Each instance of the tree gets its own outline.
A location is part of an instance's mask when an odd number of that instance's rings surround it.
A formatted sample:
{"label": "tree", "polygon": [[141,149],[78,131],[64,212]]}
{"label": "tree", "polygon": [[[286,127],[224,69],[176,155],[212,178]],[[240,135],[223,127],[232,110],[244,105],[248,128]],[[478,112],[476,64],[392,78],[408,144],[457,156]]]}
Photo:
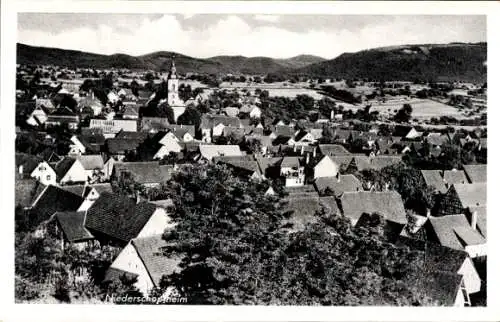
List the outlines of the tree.
{"label": "tree", "polygon": [[178,124],[193,125],[197,128],[199,127],[201,120],[201,114],[196,108],[192,106],[188,106],[182,115],[179,116],[177,122]]}
{"label": "tree", "polygon": [[412,108],[410,104],[404,104],[402,108],[396,113],[394,117],[394,121],[401,123],[407,123],[411,119],[412,109]]}
{"label": "tree", "polygon": [[405,248],[397,248],[387,242],[380,229],[385,224],[380,218],[368,221],[368,226],[359,229],[352,227],[348,219],[325,208],[315,215],[315,219],[302,230],[297,230],[293,224],[286,224],[290,219],[290,213],[283,211],[280,196],[266,196],[264,192],[268,186],[255,182],[237,179],[226,167],[198,165],[184,168],[178,172],[168,186],[175,205],[172,217],[177,223],[174,229],[165,233],[164,238],[170,244],[165,249],[165,256],[175,253],[182,254],[181,270],[163,278],[161,287],[174,286],[181,296],[188,298],[191,304],[252,304],[321,305],[403,305],[428,304],[428,299],[409,284],[401,282],[401,278],[411,274],[414,267],[418,267],[414,254]]}

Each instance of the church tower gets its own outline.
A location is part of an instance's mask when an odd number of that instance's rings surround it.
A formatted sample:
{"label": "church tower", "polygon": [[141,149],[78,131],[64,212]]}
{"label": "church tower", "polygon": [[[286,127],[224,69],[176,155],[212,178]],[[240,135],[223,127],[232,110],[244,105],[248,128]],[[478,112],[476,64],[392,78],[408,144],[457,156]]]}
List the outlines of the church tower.
{"label": "church tower", "polygon": [[172,109],[174,113],[174,120],[177,122],[178,117],[183,114],[186,108],[184,102],[180,98],[178,93],[179,85],[179,80],[177,76],[174,58],[172,58],[172,63],[170,72],[167,79],[167,88],[168,90],[167,103]]}
{"label": "church tower", "polygon": [[168,105],[173,106],[185,105],[181,102],[178,93],[179,81],[177,77],[175,63],[174,59],[172,57],[172,63],[170,72],[167,81],[168,92],[168,96],[167,101],[168,101]]}

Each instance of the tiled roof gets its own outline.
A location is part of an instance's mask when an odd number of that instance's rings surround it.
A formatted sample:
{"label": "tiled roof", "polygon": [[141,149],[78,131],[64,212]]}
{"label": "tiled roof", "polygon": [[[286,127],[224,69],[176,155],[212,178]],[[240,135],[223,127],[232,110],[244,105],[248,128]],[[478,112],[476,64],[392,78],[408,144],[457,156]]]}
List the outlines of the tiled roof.
{"label": "tiled roof", "polygon": [[15,181],[15,206],[27,207],[31,205],[31,203],[39,185],[41,185],[37,180],[31,179],[21,179]]}
{"label": "tiled roof", "polygon": [[212,115],[204,114],[201,119],[200,128],[204,128],[207,129],[216,126],[221,123],[226,126],[240,127],[241,124],[239,119],[237,117],[233,117],[221,115]]}
{"label": "tiled roof", "polygon": [[293,197],[287,198],[288,203],[285,207],[285,212],[292,212],[290,218],[285,221],[293,224],[294,229],[300,230],[304,228],[308,223],[312,223],[316,221],[318,217],[314,216],[317,210],[322,209],[319,201],[319,197],[317,195],[315,196]]}
{"label": "tiled roof", "polygon": [[77,159],[83,166],[85,170],[88,170],[103,169],[104,165],[104,160],[102,156],[103,155],[98,154],[96,155],[82,155],[77,157]]}
{"label": "tiled roof", "polygon": [[333,192],[335,196],[339,196],[345,192],[363,191],[362,183],[360,182],[358,178],[351,174],[345,175],[339,175],[339,177],[320,177],[315,180],[314,184],[316,188],[319,193],[324,193],[327,188],[328,188]]}
{"label": "tiled roof", "polygon": [[480,233],[486,240],[487,236],[487,207],[486,206],[482,207],[471,207],[468,209],[471,215],[475,211],[477,215],[477,229]]}
{"label": "tiled roof", "polygon": [[121,130],[123,131],[118,132],[114,138],[115,139],[127,139],[144,141],[145,140],[152,135],[148,134],[150,133],[145,132],[125,131]]}
{"label": "tiled roof", "polygon": [[69,185],[61,186],[61,189],[72,193],[85,198],[87,195],[91,190],[93,188],[100,194],[103,192],[112,192],[112,188],[110,183],[101,183],[99,184],[87,185],[83,184],[77,185]]}
{"label": "tiled roof", "polygon": [[456,191],[461,202],[464,208],[471,207],[477,207],[486,206],[487,198],[487,183],[474,183],[472,184],[457,184],[453,185],[455,190]]}
{"label": "tiled roof", "polygon": [[59,222],[61,229],[65,236],[68,241],[72,242],[93,239],[94,237],[90,233],[84,226],[85,212],[68,211],[66,212],[57,212],[55,215],[56,220]]}
{"label": "tiled roof", "polygon": [[280,165],[282,168],[285,167],[297,168],[300,167],[300,158],[298,157],[283,157],[282,161],[281,161]]}
{"label": "tiled roof", "polygon": [[341,145],[335,144],[320,144],[319,147],[319,152],[324,155],[333,156],[339,156],[350,155],[351,153]]}
{"label": "tiled roof", "polygon": [[363,213],[369,213],[367,214],[378,213],[383,216],[386,220],[402,224],[406,224],[406,214],[401,197],[396,191],[389,191],[385,192],[345,192],[340,199],[343,213],[347,217],[353,220],[357,221]]}
{"label": "tiled roof", "polygon": [[450,185],[455,184],[463,184],[468,183],[467,177],[465,176],[465,172],[461,170],[445,170],[443,174],[444,181]]}
{"label": "tiled roof", "polygon": [[396,242],[396,245],[401,246],[407,246],[411,251],[420,251],[423,259],[425,259],[424,266],[431,271],[445,271],[453,273],[457,273],[460,269],[468,256],[468,253],[464,251],[443,246],[437,243],[433,243],[421,240],[400,236]]}
{"label": "tiled roof", "polygon": [[56,173],[57,177],[57,181],[58,181],[63,178],[73,165],[76,161],[74,158],[66,157],[64,159],[60,161],[55,165],[54,170]]}
{"label": "tiled roof", "polygon": [[30,221],[35,225],[36,225],[50,218],[55,212],[62,211],[76,211],[80,207],[84,199],[72,193],[50,184],[44,191],[38,200],[33,206]]}
{"label": "tiled roof", "polygon": [[340,209],[338,207],[338,203],[336,198],[332,196],[326,196],[324,197],[320,197],[320,203],[329,208],[334,214],[339,214],[340,216],[341,212]]}
{"label": "tiled roof", "polygon": [[477,165],[464,165],[463,167],[465,172],[471,183],[483,183],[487,182],[487,165],[485,164],[479,164]]}
{"label": "tiled roof", "polygon": [[143,117],[140,122],[141,130],[141,131],[146,132],[153,130],[164,130],[166,129],[166,125],[170,124],[168,120],[168,118],[152,117]]}
{"label": "tiled roof", "polygon": [[160,165],[159,162],[123,162],[115,164],[114,169],[116,177],[120,177],[121,173],[126,172],[130,173],[133,177],[136,182],[142,184],[161,183],[170,180],[174,169],[172,165]]}
{"label": "tiled roof", "polygon": [[446,193],[447,189],[442,177],[441,172],[440,170],[421,170],[422,175],[425,182],[427,186],[433,186],[437,189],[436,190],[442,193]]}
{"label": "tiled roof", "polygon": [[412,273],[406,274],[403,278],[403,282],[408,285],[413,285],[427,296],[435,301],[438,301],[439,305],[449,306],[453,306],[463,280],[463,276],[458,274],[440,271],[418,270]]}
{"label": "tiled roof", "polygon": [[440,244],[444,246],[456,249],[463,250],[465,245],[473,245],[484,244],[486,241],[477,231],[472,228],[464,215],[460,214],[461,215],[450,215],[439,217],[430,217],[429,222]]}
{"label": "tiled roof", "polygon": [[252,173],[254,172],[261,173],[259,165],[255,160],[252,155],[246,155],[242,156],[238,156],[230,157],[232,156],[224,157],[214,157],[213,160],[216,163],[220,163],[229,165],[235,168],[246,170]]}
{"label": "tiled roof", "polygon": [[127,242],[136,237],[151,217],[156,209],[155,205],[145,202],[136,203],[133,199],[127,197],[105,192],[103,192],[100,196],[88,210],[85,227],[93,233],[97,233],[102,234],[113,240]]}
{"label": "tiled roof", "polygon": [[208,160],[212,160],[214,157],[219,156],[239,156],[243,155],[238,145],[209,145],[203,144],[198,147],[202,156]]}
{"label": "tiled roof", "polygon": [[120,154],[124,153],[128,151],[135,151],[142,141],[141,140],[133,139],[119,139],[113,138],[106,141],[107,149],[110,154]]}
{"label": "tiled roof", "polygon": [[124,275],[127,279],[132,280],[138,277],[138,274],[133,273],[118,269],[114,267],[110,267],[106,272],[103,282],[112,282],[121,283],[121,279]]}
{"label": "tiled roof", "polygon": [[149,237],[133,239],[132,243],[136,250],[154,284],[158,287],[163,275],[169,275],[175,272],[181,271],[179,265],[181,261],[181,257],[178,255],[174,255],[166,256],[163,252],[163,247],[167,246],[167,243],[162,239],[162,235],[158,235]]}

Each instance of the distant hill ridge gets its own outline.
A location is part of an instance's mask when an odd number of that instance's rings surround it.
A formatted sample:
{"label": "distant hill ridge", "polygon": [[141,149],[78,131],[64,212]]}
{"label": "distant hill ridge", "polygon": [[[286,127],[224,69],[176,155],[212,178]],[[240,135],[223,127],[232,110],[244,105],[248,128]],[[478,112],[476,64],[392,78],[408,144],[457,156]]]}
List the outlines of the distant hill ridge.
{"label": "distant hill ridge", "polygon": [[318,77],[352,79],[395,80],[417,80],[450,81],[458,80],[476,82],[485,82],[487,69],[485,63],[487,56],[487,43],[473,43],[425,44],[390,46],[365,50],[353,53],[344,53],[330,61],[314,55],[301,55],[286,59],[279,59],[266,57],[218,56],[203,59],[192,57],[169,51],[161,51],[139,56],[134,56],[123,54],[104,55],[64,49],[31,46],[17,43],[17,62],[21,64],[56,65],[71,67],[148,69],[159,71],[168,69],[171,63],[171,58],[174,54],[178,71],[182,73],[193,72],[215,74],[260,74],[277,73],[289,76],[298,75],[310,77]]}

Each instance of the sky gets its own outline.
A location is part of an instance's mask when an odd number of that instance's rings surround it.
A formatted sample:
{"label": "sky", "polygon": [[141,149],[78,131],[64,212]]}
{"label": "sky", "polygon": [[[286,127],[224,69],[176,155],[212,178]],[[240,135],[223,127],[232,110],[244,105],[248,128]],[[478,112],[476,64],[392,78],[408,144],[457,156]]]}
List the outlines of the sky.
{"label": "sky", "polygon": [[30,45],[70,49],[103,54],[123,53],[136,56],[158,51],[171,51],[194,57],[205,58],[220,55],[264,56],[278,58],[287,58],[302,54],[309,54],[331,59],[345,52],[353,52],[376,47],[409,44],[463,42],[479,42],[486,41],[486,16],[476,15],[307,15],[201,14],[192,15],[172,14],[65,13],[18,13],[18,42]]}

